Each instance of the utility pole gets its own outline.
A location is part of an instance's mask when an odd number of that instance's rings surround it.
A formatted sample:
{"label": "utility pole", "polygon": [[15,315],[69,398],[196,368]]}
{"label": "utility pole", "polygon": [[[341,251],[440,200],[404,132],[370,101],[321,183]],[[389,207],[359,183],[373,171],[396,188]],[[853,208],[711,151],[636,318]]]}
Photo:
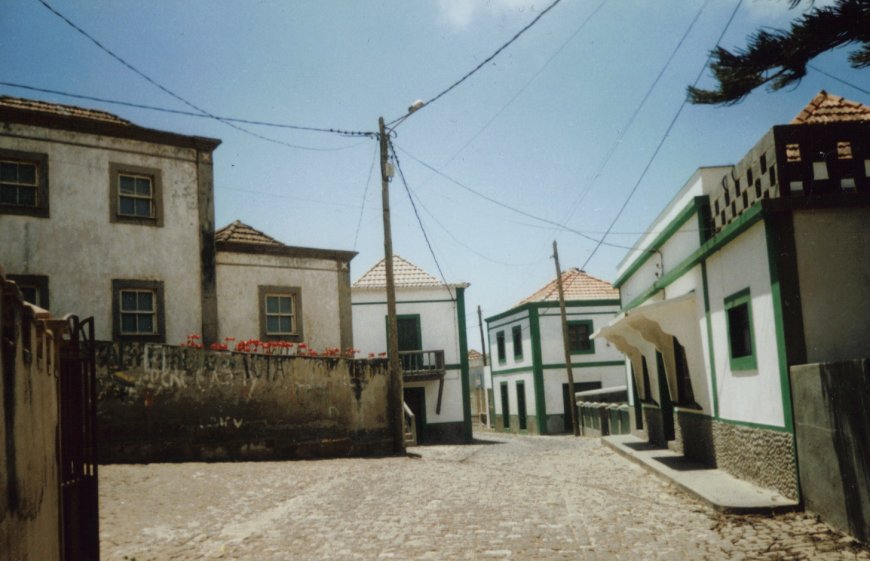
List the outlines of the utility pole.
{"label": "utility pole", "polygon": [[389,179],[392,175],[388,169],[388,138],[385,131],[384,119],[380,116],[379,124],[380,164],[382,183],[382,200],[384,231],[385,274],[386,280],[388,327],[388,355],[390,379],[389,388],[389,407],[393,440],[393,449],[396,454],[405,454],[404,431],[404,412],[403,381],[398,352],[398,334],[396,300],[394,279],[389,198]]}
{"label": "utility pole", "polygon": [[567,320],[565,301],[557,245],[555,239],[553,242],[553,257],[555,261],[560,308],[564,353],[564,358],[567,372],[569,391],[570,412],[574,436],[580,436],[574,392],[574,381],[572,368],[568,325]]}
{"label": "utility pole", "polygon": [[483,324],[481,307],[478,304],[477,311],[479,322],[481,344],[483,360],[483,367],[484,369],[482,379],[485,401],[485,405],[486,425],[489,429],[490,425],[489,400],[489,394],[486,385],[486,376],[485,376],[487,364],[487,357],[486,344],[484,336]]}

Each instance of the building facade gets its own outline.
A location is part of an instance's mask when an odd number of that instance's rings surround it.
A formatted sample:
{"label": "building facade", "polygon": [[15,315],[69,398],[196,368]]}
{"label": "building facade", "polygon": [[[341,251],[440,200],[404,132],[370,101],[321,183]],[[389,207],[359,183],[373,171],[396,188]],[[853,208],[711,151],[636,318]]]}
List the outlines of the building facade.
{"label": "building facade", "polygon": [[571,431],[570,407],[574,406],[574,392],[624,385],[624,358],[610,343],[591,341],[590,335],[615,317],[619,309],[619,292],[608,283],[577,269],[568,269],[561,274],[565,295],[574,388],[569,388],[557,284],[554,280],[509,310],[487,318],[488,343],[491,351],[491,369],[494,412],[493,427],[498,430],[536,434],[555,434]]}
{"label": "building facade", "polygon": [[664,445],[791,498],[799,497],[789,370],[791,366],[870,356],[867,318],[870,314],[870,298],[865,281],[870,275],[866,257],[866,242],[870,237],[870,108],[821,92],[791,124],[772,128],[737,165],[699,169],[667,206],[620,265],[615,285],[621,290],[621,315],[595,335],[600,340],[608,340],[627,356],[631,379],[642,406],[644,430],[651,442]]}
{"label": "building facade", "polygon": [[[472,438],[468,353],[466,334],[465,292],[468,283],[445,284],[401,257],[395,255],[393,263],[396,292],[398,324],[398,348],[403,371],[404,400],[415,416],[418,442],[470,442]],[[387,356],[387,314],[385,262],[383,259],[351,285],[354,341],[362,356]]]}

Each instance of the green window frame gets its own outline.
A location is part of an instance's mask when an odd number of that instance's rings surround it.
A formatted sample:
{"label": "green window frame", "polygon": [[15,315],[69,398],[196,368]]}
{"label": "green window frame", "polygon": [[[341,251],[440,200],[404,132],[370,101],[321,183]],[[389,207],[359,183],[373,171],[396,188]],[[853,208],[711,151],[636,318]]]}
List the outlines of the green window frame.
{"label": "green window frame", "polygon": [[570,354],[574,355],[579,354],[595,354],[595,349],[594,341],[590,337],[593,332],[593,320],[575,320],[568,322],[568,339]]}
{"label": "green window frame", "polygon": [[742,371],[755,370],[757,365],[750,289],[746,288],[725,298],[724,305],[726,316],[730,367],[732,371]]}
{"label": "green window frame", "polygon": [[513,352],[513,356],[515,360],[521,360],[523,357],[522,332],[522,326],[518,325],[512,327],[512,336]]}
{"label": "green window frame", "polygon": [[506,361],[505,333],[504,331],[498,331],[496,335],[497,357],[500,364],[504,364]]}

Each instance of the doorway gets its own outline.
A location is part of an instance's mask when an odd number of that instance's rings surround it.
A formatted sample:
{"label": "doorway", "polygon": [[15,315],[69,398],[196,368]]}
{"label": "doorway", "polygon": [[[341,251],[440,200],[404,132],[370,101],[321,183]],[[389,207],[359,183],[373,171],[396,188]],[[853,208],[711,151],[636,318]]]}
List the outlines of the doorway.
{"label": "doorway", "polygon": [[414,418],[418,444],[422,444],[426,442],[427,437],[426,432],[426,415],[425,388],[419,387],[406,388],[403,391],[404,401],[414,414]]}

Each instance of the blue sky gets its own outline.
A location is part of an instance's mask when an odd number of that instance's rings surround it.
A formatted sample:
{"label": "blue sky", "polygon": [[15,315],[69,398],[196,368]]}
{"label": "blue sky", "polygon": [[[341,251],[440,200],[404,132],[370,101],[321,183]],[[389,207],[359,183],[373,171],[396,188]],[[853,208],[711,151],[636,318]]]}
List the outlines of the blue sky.
{"label": "blue sky", "polygon": [[[590,257],[595,242],[509,211],[472,194],[418,163],[416,158],[483,195],[598,238],[607,229],[652,156],[735,7],[738,0],[564,0],[513,44],[459,87],[399,125],[394,143],[433,249],[448,282],[468,281],[469,342],[477,348],[475,308],[480,304],[485,317],[503,311],[555,277],[550,244],[557,239],[563,268],[582,265]],[[377,117],[398,118],[415,99],[430,99],[486,58],[540,12],[551,0],[378,0],[270,1],[100,2],[51,0],[52,5],[134,66],[179,95],[216,115],[299,125],[363,131],[377,130]],[[295,147],[266,142],[215,121],[87,101],[0,85],[0,93],[105,109],[144,126],[223,139],[215,155],[216,220],[220,227],[238,218],[287,244],[359,251],[351,266],[354,281],[384,256],[378,168],[370,174],[377,146],[374,140],[252,126],[251,130]],[[867,94],[812,70],[798,87],[775,93],[759,90],[732,107],[685,107],[607,241],[630,246],[698,167],[736,162],[771,125],[786,123],[821,89],[868,104]],[[181,110],[189,109],[98,49],[35,0],[5,0],[0,15],[0,81]],[[432,273],[439,274],[399,178],[391,184],[394,251]],[[787,10],[787,0],[744,0],[721,42],[726,47],[743,46],[747,35],[760,26],[783,28],[800,10]],[[849,69],[845,49],[821,55],[812,65],[868,91],[870,73]],[[603,246],[589,260],[586,272],[611,281],[625,250]],[[664,65],[696,17],[696,21],[666,69]],[[660,72],[661,77],[639,112],[637,108]],[[712,85],[707,73],[700,85]]]}

